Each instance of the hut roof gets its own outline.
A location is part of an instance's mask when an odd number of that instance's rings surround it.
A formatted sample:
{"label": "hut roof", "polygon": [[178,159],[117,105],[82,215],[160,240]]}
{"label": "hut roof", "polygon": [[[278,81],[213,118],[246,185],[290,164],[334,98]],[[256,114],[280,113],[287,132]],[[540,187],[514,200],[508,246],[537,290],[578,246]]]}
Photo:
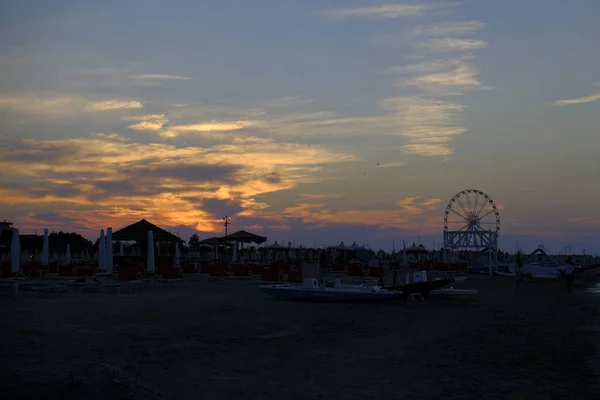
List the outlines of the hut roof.
{"label": "hut roof", "polygon": [[408,253],[428,253],[428,250],[421,246],[417,246],[413,241],[413,245],[407,248],[406,251]]}
{"label": "hut roof", "polygon": [[211,238],[204,239],[199,241],[198,243],[201,245],[219,245],[228,243],[223,239],[219,237],[209,237]]}
{"label": "hut roof", "polygon": [[263,246],[263,249],[287,249],[286,247],[280,244],[276,241],[273,244],[269,245]]}
{"label": "hut roof", "polygon": [[241,230],[223,237],[222,239],[230,241],[234,241],[246,243],[253,243],[260,244],[266,242],[267,238],[263,236],[257,235],[253,233],[248,232],[244,230]]}
{"label": "hut roof", "polygon": [[135,241],[144,242],[148,240],[148,231],[153,231],[154,242],[185,242],[175,235],[143,219],[142,220],[118,230],[112,234],[112,241]]}

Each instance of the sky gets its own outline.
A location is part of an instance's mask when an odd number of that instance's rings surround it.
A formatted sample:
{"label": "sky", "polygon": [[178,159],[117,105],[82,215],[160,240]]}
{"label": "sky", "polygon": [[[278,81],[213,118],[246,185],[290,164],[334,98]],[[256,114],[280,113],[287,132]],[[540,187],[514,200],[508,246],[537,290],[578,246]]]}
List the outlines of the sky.
{"label": "sky", "polygon": [[[222,216],[231,216],[230,232],[243,228],[294,245],[366,244],[386,250],[419,241],[429,248],[441,246],[445,212],[452,197],[464,189],[476,189],[488,194],[500,214],[500,247],[512,252],[518,245],[529,251],[540,245],[559,253],[571,244],[573,253],[600,253],[600,188],[597,180],[600,139],[600,54],[597,50],[599,2],[595,0],[493,0],[380,2],[363,0],[246,1],[242,0],[3,1],[0,9],[0,220],[9,220],[24,233],[45,229],[75,231],[94,239],[104,227],[119,228],[144,218],[186,238],[196,232],[201,238],[224,234]],[[475,208],[464,203],[463,214]]]}

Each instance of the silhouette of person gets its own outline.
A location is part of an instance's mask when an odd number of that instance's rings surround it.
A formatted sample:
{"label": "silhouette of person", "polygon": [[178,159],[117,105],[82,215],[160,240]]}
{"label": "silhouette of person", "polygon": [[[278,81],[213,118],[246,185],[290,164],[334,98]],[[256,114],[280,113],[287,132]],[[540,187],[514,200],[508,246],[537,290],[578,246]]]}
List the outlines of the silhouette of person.
{"label": "silhouette of person", "polygon": [[573,261],[571,257],[568,257],[563,268],[563,270],[567,286],[568,292],[572,292],[572,284],[574,276],[574,265]]}
{"label": "silhouette of person", "polygon": [[516,292],[520,291],[519,290],[521,280],[522,282],[523,276],[523,260],[522,256],[521,251],[519,251],[516,256],[515,267],[515,274],[516,288]]}

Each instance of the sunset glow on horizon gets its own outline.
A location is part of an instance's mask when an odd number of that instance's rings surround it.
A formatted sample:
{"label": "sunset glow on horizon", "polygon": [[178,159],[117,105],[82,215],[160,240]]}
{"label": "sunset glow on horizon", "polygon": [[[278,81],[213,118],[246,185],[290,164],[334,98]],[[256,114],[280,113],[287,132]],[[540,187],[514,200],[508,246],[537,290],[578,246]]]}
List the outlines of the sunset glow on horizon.
{"label": "sunset glow on horizon", "polygon": [[[540,244],[557,253],[570,244],[575,252],[600,253],[600,192],[596,176],[600,143],[600,54],[595,50],[600,4],[510,0],[486,5],[474,0],[459,3],[422,1],[398,3],[304,1],[293,4],[274,0],[217,2],[183,0],[134,2],[7,2],[0,16],[0,219],[12,222],[23,234],[41,230],[78,232],[95,241],[101,228],[120,228],[144,218],[187,239],[196,232],[201,238],[224,235],[222,216],[232,216],[229,233],[242,228],[278,240],[307,246],[355,242],[385,249],[419,240],[428,247],[441,246],[444,212],[449,200],[460,190],[474,188],[488,193],[498,206],[501,220],[500,247],[511,252],[518,242],[530,251]],[[536,6],[544,9],[543,18],[536,13]]]}

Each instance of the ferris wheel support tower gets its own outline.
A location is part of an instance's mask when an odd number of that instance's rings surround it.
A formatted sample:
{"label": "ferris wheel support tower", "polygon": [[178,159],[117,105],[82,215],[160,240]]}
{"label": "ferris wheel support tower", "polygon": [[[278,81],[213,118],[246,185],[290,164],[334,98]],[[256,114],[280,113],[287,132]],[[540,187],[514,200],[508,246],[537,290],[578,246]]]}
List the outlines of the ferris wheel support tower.
{"label": "ferris wheel support tower", "polygon": [[460,250],[487,250],[489,254],[489,271],[491,276],[493,261],[497,259],[498,239],[500,228],[500,219],[498,209],[491,197],[483,191],[475,189],[467,189],[461,191],[452,197],[447,206],[444,215],[444,230],[443,234],[444,248],[444,262],[447,262],[447,250],[453,251]]}

